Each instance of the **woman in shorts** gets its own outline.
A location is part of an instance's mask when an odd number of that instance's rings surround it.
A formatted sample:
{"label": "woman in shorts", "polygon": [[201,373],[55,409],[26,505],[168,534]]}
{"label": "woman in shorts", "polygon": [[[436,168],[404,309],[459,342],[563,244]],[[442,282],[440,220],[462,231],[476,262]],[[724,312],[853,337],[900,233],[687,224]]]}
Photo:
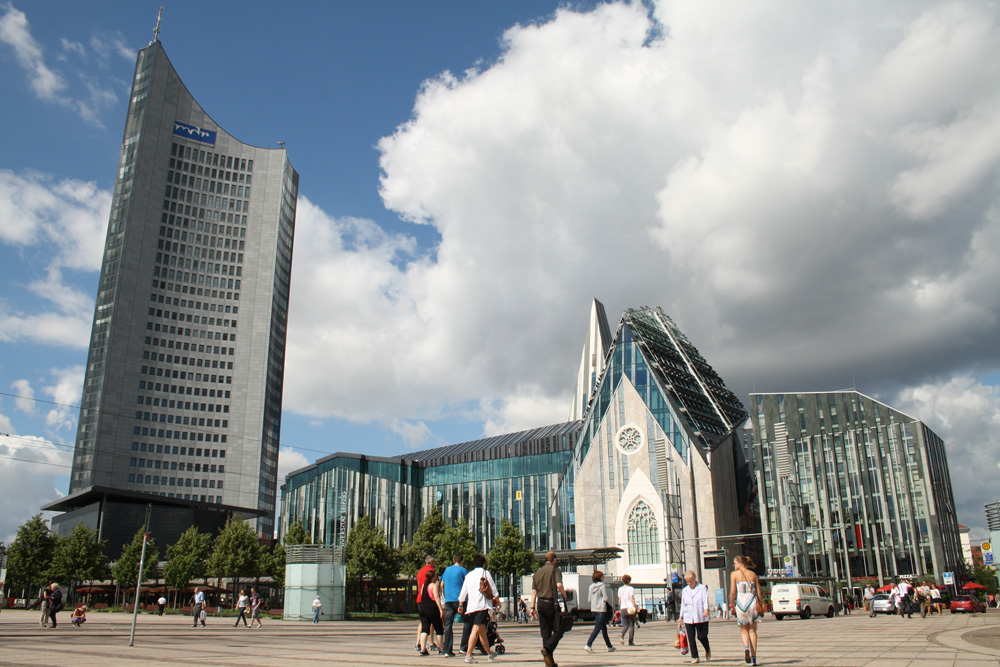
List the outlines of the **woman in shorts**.
{"label": "woman in shorts", "polygon": [[[459,604],[458,613],[464,615],[472,625],[465,662],[470,663],[474,662],[473,653],[478,642],[486,652],[491,662],[496,655],[490,650],[486,629],[489,611],[494,605],[498,598],[498,592],[491,574],[485,569],[486,559],[484,555],[478,553],[473,560],[474,569],[468,573],[464,581],[459,597]],[[484,579],[490,598],[485,595],[483,583]]]}
{"label": "woman in shorts", "polygon": [[428,640],[432,628],[437,634],[437,647],[439,654],[443,647],[443,625],[442,621],[443,605],[435,571],[430,571],[426,577],[421,597],[421,602],[417,604],[421,625],[421,632],[419,640],[420,648],[420,655],[429,655],[428,646]]}

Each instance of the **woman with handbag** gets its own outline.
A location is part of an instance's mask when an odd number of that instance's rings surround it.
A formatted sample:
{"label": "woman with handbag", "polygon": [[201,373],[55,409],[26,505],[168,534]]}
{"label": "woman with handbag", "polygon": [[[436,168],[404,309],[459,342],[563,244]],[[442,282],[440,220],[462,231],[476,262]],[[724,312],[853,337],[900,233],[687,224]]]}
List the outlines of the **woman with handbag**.
{"label": "woman with handbag", "polygon": [[761,602],[762,598],[758,577],[753,570],[754,563],[750,556],[741,556],[734,557],[734,569],[731,575],[730,600],[736,615],[744,647],[744,658],[746,663],[756,666],[757,640],[756,623],[764,617],[764,610]]}
{"label": "woman with handbag", "polygon": [[608,635],[607,626],[612,610],[606,586],[603,581],[604,575],[602,571],[596,569],[592,575],[592,583],[589,590],[590,609],[595,613],[595,624],[592,632],[584,648],[588,652],[593,653],[592,644],[599,634],[603,634],[603,638],[609,652],[616,651]]}
{"label": "woman with handbag", "polygon": [[635,646],[634,641],[634,636],[636,624],[637,608],[634,597],[634,588],[630,586],[631,579],[630,575],[626,574],[622,577],[623,586],[620,587],[618,593],[621,616],[622,628],[620,635],[620,643],[625,644],[625,635],[628,634],[628,646]]}

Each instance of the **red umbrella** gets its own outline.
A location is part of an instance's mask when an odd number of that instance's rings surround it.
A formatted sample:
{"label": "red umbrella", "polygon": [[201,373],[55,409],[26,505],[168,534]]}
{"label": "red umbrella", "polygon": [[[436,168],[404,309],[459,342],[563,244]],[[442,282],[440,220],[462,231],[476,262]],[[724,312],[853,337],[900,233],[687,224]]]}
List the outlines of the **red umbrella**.
{"label": "red umbrella", "polygon": [[884,593],[888,592],[892,590],[892,584],[888,584],[876,589],[876,592],[880,593]]}
{"label": "red umbrella", "polygon": [[984,589],[987,587],[982,585],[975,582],[969,582],[962,587],[962,590]]}

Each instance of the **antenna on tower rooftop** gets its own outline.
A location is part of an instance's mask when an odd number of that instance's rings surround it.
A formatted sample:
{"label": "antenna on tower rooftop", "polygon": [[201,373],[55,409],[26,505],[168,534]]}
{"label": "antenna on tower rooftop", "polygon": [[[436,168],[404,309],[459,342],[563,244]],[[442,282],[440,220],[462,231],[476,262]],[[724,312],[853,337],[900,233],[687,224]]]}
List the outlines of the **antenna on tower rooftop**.
{"label": "antenna on tower rooftop", "polygon": [[281,149],[284,149],[285,145],[286,142],[282,141],[278,141],[277,143]]}
{"label": "antenna on tower rooftop", "polygon": [[160,26],[163,10],[162,5],[159,9],[157,18],[156,25],[153,32],[153,42],[158,41],[158,36],[160,32]]}

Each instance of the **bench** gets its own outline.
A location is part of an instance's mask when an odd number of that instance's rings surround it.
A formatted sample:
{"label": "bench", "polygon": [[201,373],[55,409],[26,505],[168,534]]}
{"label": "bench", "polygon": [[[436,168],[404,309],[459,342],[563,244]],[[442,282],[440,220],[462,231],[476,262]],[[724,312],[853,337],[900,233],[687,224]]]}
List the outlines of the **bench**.
{"label": "bench", "polygon": [[91,606],[92,610],[104,609],[108,607],[108,604],[104,603],[96,603]]}
{"label": "bench", "polygon": [[283,617],[283,608],[273,608],[266,611],[265,613],[273,617]]}

